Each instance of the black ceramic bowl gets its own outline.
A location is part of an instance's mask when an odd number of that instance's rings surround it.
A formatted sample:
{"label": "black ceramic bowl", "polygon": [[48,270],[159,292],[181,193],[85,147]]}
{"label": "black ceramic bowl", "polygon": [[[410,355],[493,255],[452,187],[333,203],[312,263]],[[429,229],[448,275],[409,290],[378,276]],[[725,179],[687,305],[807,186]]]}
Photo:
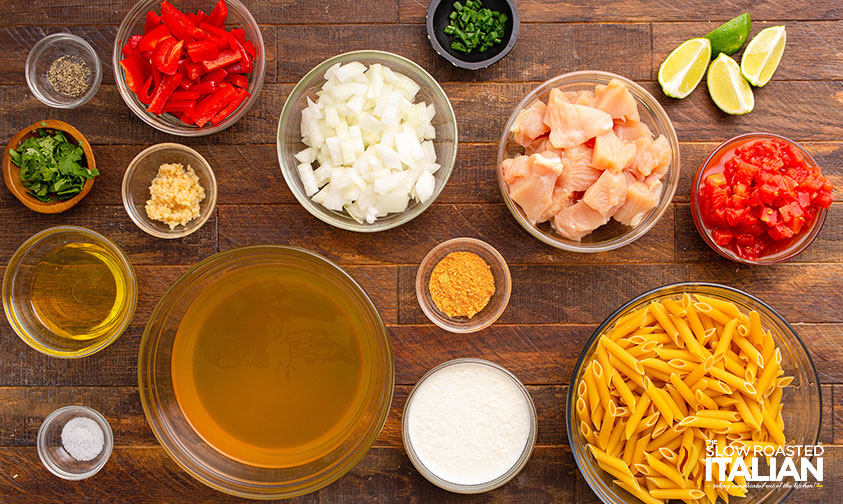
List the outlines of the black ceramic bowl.
{"label": "black ceramic bowl", "polygon": [[501,44],[496,44],[483,53],[476,50],[466,54],[453,50],[450,46],[454,36],[444,34],[444,28],[450,23],[449,15],[453,10],[454,0],[432,0],[427,11],[426,26],[429,39],[435,51],[455,66],[461,68],[474,70],[486,68],[504,58],[513,48],[517,40],[520,27],[520,16],[517,8],[512,0],[483,0],[483,7],[505,14],[508,18]]}

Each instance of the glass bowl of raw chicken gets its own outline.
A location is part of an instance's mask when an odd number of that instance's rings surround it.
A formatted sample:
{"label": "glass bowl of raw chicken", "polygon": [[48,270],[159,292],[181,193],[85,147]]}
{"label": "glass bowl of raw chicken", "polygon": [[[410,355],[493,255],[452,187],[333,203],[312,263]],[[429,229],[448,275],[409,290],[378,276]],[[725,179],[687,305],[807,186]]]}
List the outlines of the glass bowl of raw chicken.
{"label": "glass bowl of raw chicken", "polygon": [[678,184],[680,163],[678,139],[667,114],[654,97],[639,85],[621,76],[606,72],[581,71],[565,74],[544,82],[521,101],[507,122],[498,148],[497,177],[503,198],[514,217],[525,230],[543,242],[560,249],[578,252],[604,252],[624,246],[641,237],[654,226],[668,208]]}

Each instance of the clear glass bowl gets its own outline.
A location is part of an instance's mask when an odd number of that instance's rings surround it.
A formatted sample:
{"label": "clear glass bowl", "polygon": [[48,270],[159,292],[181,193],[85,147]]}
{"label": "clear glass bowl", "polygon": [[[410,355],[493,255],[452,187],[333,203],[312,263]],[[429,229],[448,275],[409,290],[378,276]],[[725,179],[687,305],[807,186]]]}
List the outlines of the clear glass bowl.
{"label": "clear glass bowl", "polygon": [[[146,417],[154,434],[170,457],[195,478],[214,489],[239,497],[257,499],[280,499],[306,494],[326,486],[342,476],[357,464],[372,446],[385,422],[391,403],[394,379],[394,361],[389,335],[381,318],[368,295],[344,270],[315,253],[294,247],[263,245],[237,248],[218,253],[200,262],[175,281],[158,302],[150,317],[141,341],[138,362],[139,393]],[[350,294],[355,301],[361,318],[371,330],[367,343],[370,349],[370,373],[367,378],[368,388],[358,415],[346,437],[329,455],[303,465],[283,468],[269,468],[246,465],[224,455],[205,442],[191,426],[175,396],[172,373],[172,352],[177,330],[188,308],[201,293],[232,271],[270,264],[315,270],[325,277],[325,282]]]}
{"label": "clear glass bowl", "polygon": [[[100,471],[109,459],[113,449],[113,435],[111,427],[103,415],[89,407],[73,405],[57,409],[44,419],[39,429],[37,439],[37,448],[40,459],[44,465],[52,474],[67,480],[80,480],[88,478]],[[104,440],[103,447],[99,454],[90,461],[79,461],[74,458],[64,449],[62,441],[62,431],[66,423],[76,417],[81,417],[93,420],[102,429]]]}
{"label": "clear glass bowl", "polygon": [[[102,76],[102,65],[95,51],[87,41],[75,35],[68,33],[57,33],[44,37],[33,46],[27,58],[25,66],[25,74],[28,87],[37,99],[48,106],[56,108],[69,109],[78,107],[89,101],[96,93],[100,87]],[[86,92],[76,97],[71,97],[60,93],[53,88],[48,79],[48,70],[56,59],[66,55],[72,55],[80,57],[89,67],[91,74]]]}
{"label": "clear glass bowl", "polygon": [[817,166],[816,162],[809,152],[795,142],[785,137],[770,133],[749,133],[734,137],[724,142],[715,149],[702,164],[695,175],[690,196],[692,216],[697,229],[706,244],[722,256],[732,261],[745,264],[754,265],[773,264],[789,260],[798,255],[810,246],[818,236],[825,222],[828,212],[826,208],[820,208],[812,224],[804,229],[788,246],[772,254],[766,255],[756,260],[751,260],[740,257],[733,251],[716,243],[712,237],[710,230],[703,221],[699,206],[699,191],[703,182],[703,178],[711,164],[716,162],[723,153],[749,141],[769,139],[777,139],[782,140],[793,146],[804,158],[807,164]]}
{"label": "clear glass bowl", "polygon": [[[613,483],[615,478],[602,470],[591,453],[586,450],[587,442],[580,433],[580,420],[575,407],[577,384],[583,376],[588,364],[594,359],[599,337],[621,317],[655,300],[697,293],[735,303],[744,313],[754,309],[760,314],[762,326],[772,331],[774,341],[782,353],[781,366],[787,376],[794,376],[794,382],[784,389],[782,414],[785,422],[785,437],[795,445],[813,445],[817,443],[822,422],[822,409],[819,378],[807,348],[792,326],[771,307],[757,298],[743,291],[719,284],[687,282],[667,285],[639,295],[621,307],[611,315],[596,329],[576,363],[569,387],[566,405],[566,419],[569,442],[579,469],[589,485],[602,502],[609,504],[639,503],[640,501]],[[783,502],[793,488],[750,488],[745,499],[738,500],[743,504],[775,504]]]}
{"label": "clear glass bowl", "polygon": [[[120,95],[135,115],[157,130],[180,136],[200,136],[212,134],[223,130],[231,126],[247,113],[257,99],[263,84],[265,75],[266,55],[260,28],[245,5],[238,0],[225,0],[228,7],[228,16],[226,20],[226,29],[241,28],[245,30],[246,39],[252,41],[257,52],[249,78],[248,91],[250,95],[231,115],[217,125],[208,125],[201,127],[186,124],[172,114],[155,115],[146,111],[147,105],[143,104],[125,83],[122,67],[118,63],[123,58],[121,50],[132,35],[143,34],[146,15],[151,9],[160,14],[160,0],[141,0],[134,5],[125,16],[116,34],[113,51],[112,62],[116,82]],[[215,5],[216,0],[181,0],[175,3],[176,7],[184,12],[196,12],[200,9],[209,14]]]}
{"label": "clear glass bowl", "polygon": [[[538,429],[538,424],[535,406],[529,392],[520,380],[509,370],[491,361],[473,358],[459,358],[437,365],[420,378],[410,393],[406,401],[402,417],[402,439],[407,454],[415,468],[429,481],[439,487],[452,492],[466,494],[473,494],[486,492],[502,486],[514,478],[527,464],[534,448],[536,441]],[[432,472],[422,463],[413,446],[412,440],[408,433],[408,415],[415,393],[426,379],[438,371],[446,367],[467,363],[480,364],[489,367],[506,375],[521,391],[529,407],[530,421],[530,429],[527,442],[522,453],[515,464],[506,472],[496,479],[482,484],[472,485],[457,484],[446,480]]]}
{"label": "clear glass bowl", "polygon": [[[491,325],[501,316],[508,304],[511,292],[511,277],[506,261],[496,249],[481,240],[463,237],[446,241],[433,248],[423,259],[418,269],[416,279],[416,293],[420,307],[431,322],[448,331],[456,333],[469,333],[478,331]],[[448,254],[461,251],[478,254],[489,266],[495,282],[495,291],[485,308],[469,319],[450,317],[437,308],[429,292],[430,277],[437,264]]]}
{"label": "clear glass bowl", "polygon": [[[22,340],[36,350],[52,357],[67,358],[80,358],[96,353],[114,342],[127,328],[134,314],[138,295],[137,280],[132,266],[128,258],[120,248],[102,235],[85,228],[73,226],[57,226],[38,232],[22,244],[11,257],[3,278],[3,306],[10,325]],[[31,302],[33,275],[35,268],[48,253],[63,245],[82,242],[102,246],[120,267],[120,273],[125,279],[125,309],[119,314],[115,329],[107,334],[91,340],[77,340],[57,336],[40,321]]]}
{"label": "clear glass bowl", "polygon": [[[626,78],[612,73],[599,71],[579,71],[561,75],[543,83],[527,95],[515,109],[506,124],[499,144],[496,169],[499,188],[509,210],[521,226],[534,237],[551,246],[572,252],[591,253],[610,251],[630,244],[652,229],[670,205],[679,182],[680,162],[679,143],[671,121],[657,100],[641,86]],[[579,242],[565,238],[555,232],[549,222],[536,226],[529,222],[519,205],[511,199],[500,167],[504,159],[522,154],[525,150],[512,139],[510,132],[518,113],[540,99],[546,103],[551,89],[556,88],[566,91],[594,90],[596,84],[606,84],[613,79],[618,79],[625,83],[636,100],[642,123],[646,124],[656,137],[664,133],[672,149],[672,159],[668,170],[663,180],[664,188],[658,204],[637,227],[625,226],[613,220],[597,229]]]}
{"label": "clear glass bowl", "polygon": [[[161,143],[149,147],[142,151],[131,161],[124,174],[122,184],[122,198],[124,207],[132,220],[139,228],[151,235],[166,239],[181,238],[194,232],[204,225],[214,212],[217,195],[217,184],[213,170],[204,157],[192,148],[176,143]],[[161,165],[166,163],[181,163],[184,167],[191,166],[205,191],[205,197],[200,203],[200,215],[184,225],[179,225],[172,229],[165,223],[151,219],[147,216],[145,205],[150,196],[149,188]]]}
{"label": "clear glass bowl", "polygon": [[[335,56],[324,61],[307,73],[297,84],[285,102],[278,125],[277,142],[278,157],[282,172],[287,184],[296,198],[306,210],[319,219],[333,226],[350,231],[365,232],[383,231],[408,222],[424,212],[439,195],[450,177],[456,157],[458,139],[456,119],[449,99],[435,79],[417,64],[403,57],[385,51],[354,51]],[[434,144],[438,163],[442,166],[435,174],[435,188],[432,196],[424,203],[412,200],[405,212],[390,214],[371,223],[359,223],[346,213],[332,211],[313,201],[307,196],[297,171],[298,162],[293,155],[307,147],[301,140],[301,112],[307,104],[307,98],[316,99],[316,92],[324,85],[324,72],[337,62],[343,64],[357,60],[366,65],[379,63],[412,79],[421,87],[415,99],[434,105],[436,112],[433,122],[436,132]]]}

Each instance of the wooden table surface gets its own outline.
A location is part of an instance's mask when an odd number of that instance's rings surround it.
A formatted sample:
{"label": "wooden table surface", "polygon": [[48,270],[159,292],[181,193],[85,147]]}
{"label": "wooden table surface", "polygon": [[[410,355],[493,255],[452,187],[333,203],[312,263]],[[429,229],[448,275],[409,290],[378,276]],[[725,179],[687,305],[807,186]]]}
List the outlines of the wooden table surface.
{"label": "wooden table surface", "polygon": [[[92,141],[101,173],[91,194],[72,210],[53,217],[26,210],[5,188],[0,189],[0,264],[6,264],[14,250],[31,234],[57,224],[83,225],[108,236],[127,252],[139,276],[140,297],[132,326],[114,345],[91,357],[71,361],[49,358],[25,346],[3,319],[0,325],[0,501],[4,503],[226,503],[242,501],[208,489],[176,466],[158,445],[145,420],[137,392],[137,348],[147,316],[163,292],[187,267],[218,251],[255,243],[289,244],[312,249],[344,266],[368,290],[389,327],[396,358],[396,389],[391,413],[375,447],[354,470],[328,488],[294,502],[597,502],[576,468],[567,441],[564,401],[573,365],[596,325],[626,300],[652,287],[683,280],[715,281],[744,289],[768,302],[792,323],[810,349],[822,383],[822,442],[833,446],[825,451],[825,488],[795,491],[789,502],[834,502],[843,492],[843,136],[843,6],[840,0],[782,1],[580,1],[520,0],[521,35],[512,53],[494,67],[476,72],[456,70],[431,50],[423,25],[427,2],[419,0],[246,0],[262,28],[267,50],[266,82],[254,108],[232,128],[210,137],[183,139],[162,134],[134,117],[115,88],[110,54],[117,26],[132,4],[130,0],[56,0],[36,2],[0,0],[0,130],[4,143],[21,128],[43,118],[59,118],[76,126]],[[502,203],[495,179],[495,150],[504,122],[520,99],[541,81],[571,70],[611,70],[641,83],[661,101],[673,121],[681,143],[682,176],[675,200],[657,226],[636,243],[611,253],[587,255],[562,252],[543,245],[520,228]],[[452,178],[435,204],[421,216],[400,228],[374,235],[343,232],[314,219],[297,203],[281,177],[275,149],[276,125],[285,97],[308,69],[330,56],[353,49],[388,49],[418,62],[442,83],[456,111],[461,143]],[[835,185],[835,199],[821,236],[804,254],[784,265],[740,267],[717,256],[697,237],[688,208],[690,180],[700,163],[716,144],[736,134],[760,130],[780,133],[802,143],[813,154]],[[432,366],[455,357],[484,357],[508,367],[529,387],[539,414],[538,444],[525,470],[502,489],[471,498],[438,490],[415,471],[401,447],[400,422],[404,400],[415,381]],[[756,109],[748,116],[730,117],[716,110],[703,86],[680,102],[663,97],[655,80],[659,64],[673,47],[748,9],[753,17],[752,35],[770,24],[787,25],[787,50],[773,81],[756,92]],[[417,264],[432,246],[459,235],[481,238],[500,250],[510,264],[514,284],[509,307],[494,327],[472,335],[451,335],[429,324],[417,305],[413,286]],[[147,236],[132,223],[121,205],[120,186],[123,170],[136,153],[153,143],[175,140],[195,147],[211,162],[219,181],[217,210],[201,230],[185,239],[169,241]],[[72,111],[50,109],[36,100],[25,85],[24,64],[29,48],[45,34],[68,30],[90,41],[103,62],[103,87],[89,104]],[[104,471],[85,482],[69,483],[52,476],[40,463],[34,443],[41,420],[55,408],[74,403],[86,404],[104,413],[114,430],[116,448]]]}

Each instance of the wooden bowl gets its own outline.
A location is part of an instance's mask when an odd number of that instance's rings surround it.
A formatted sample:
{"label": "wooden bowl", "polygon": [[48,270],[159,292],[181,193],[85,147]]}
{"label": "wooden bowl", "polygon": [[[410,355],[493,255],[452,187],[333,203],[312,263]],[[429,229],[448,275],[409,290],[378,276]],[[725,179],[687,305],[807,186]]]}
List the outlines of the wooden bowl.
{"label": "wooden bowl", "polygon": [[88,169],[96,169],[94,156],[88,140],[75,128],[69,124],[58,120],[43,120],[35,123],[21,130],[9,141],[4,152],[3,161],[3,173],[6,185],[16,198],[29,208],[40,213],[51,214],[63,212],[73,207],[89,193],[93,185],[94,179],[88,179],[83,186],[81,191],[71,199],[43,202],[30,195],[20,179],[20,168],[11,161],[10,150],[17,149],[24,140],[35,135],[37,130],[41,129],[52,130],[59,130],[65,133],[83,148]]}

